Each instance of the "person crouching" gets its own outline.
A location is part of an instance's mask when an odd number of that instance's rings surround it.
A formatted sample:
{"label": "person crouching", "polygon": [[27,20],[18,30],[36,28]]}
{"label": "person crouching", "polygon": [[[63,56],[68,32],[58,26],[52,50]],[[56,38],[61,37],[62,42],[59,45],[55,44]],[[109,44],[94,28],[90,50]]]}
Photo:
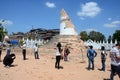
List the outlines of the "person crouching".
{"label": "person crouching", "polygon": [[9,66],[10,67],[12,63],[13,63],[15,58],[16,58],[15,54],[9,54],[11,55],[6,55],[3,60],[3,64],[6,66],[4,67]]}

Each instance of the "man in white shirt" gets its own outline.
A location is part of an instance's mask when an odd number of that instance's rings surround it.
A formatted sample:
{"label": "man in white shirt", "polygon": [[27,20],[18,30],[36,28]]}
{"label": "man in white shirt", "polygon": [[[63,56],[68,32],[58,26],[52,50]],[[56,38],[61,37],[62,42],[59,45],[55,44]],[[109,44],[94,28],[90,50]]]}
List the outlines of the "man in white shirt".
{"label": "man in white shirt", "polygon": [[111,66],[111,71],[110,80],[114,80],[114,75],[115,73],[118,74],[118,75],[120,79],[120,52],[119,51],[120,47],[120,43],[117,43],[119,44],[115,44],[117,45],[110,50]]}
{"label": "man in white shirt", "polygon": [[22,48],[23,60],[26,60],[26,43],[25,41],[21,47]]}
{"label": "man in white shirt", "polygon": [[37,42],[34,47],[34,53],[35,59],[39,59],[38,48]]}

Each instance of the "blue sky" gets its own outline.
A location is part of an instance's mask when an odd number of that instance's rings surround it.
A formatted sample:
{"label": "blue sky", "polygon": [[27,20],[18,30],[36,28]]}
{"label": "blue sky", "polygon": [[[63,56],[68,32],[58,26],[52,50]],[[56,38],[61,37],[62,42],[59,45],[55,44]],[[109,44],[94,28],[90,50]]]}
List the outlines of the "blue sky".
{"label": "blue sky", "polygon": [[33,28],[37,28],[54,29],[59,28],[60,24],[60,12],[63,7],[68,14],[71,20],[75,26],[79,34],[82,31],[86,31],[88,32],[92,30],[94,30],[102,33],[106,36],[112,35],[115,31],[116,30],[120,30],[120,0],[0,0],[0,23],[3,19],[4,20],[6,21],[2,23],[8,31],[10,33],[15,32],[26,32]]}

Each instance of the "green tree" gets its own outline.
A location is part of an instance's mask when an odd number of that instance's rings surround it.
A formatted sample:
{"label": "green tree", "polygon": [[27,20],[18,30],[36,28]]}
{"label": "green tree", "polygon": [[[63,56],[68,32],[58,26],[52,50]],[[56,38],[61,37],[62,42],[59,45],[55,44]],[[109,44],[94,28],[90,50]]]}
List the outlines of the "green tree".
{"label": "green tree", "polygon": [[94,41],[100,41],[98,42],[103,41],[101,42],[106,41],[106,39],[104,35],[102,33],[94,31],[90,31],[87,35],[87,32],[85,31],[81,31],[83,32],[80,32],[81,39],[84,41],[90,39]]}
{"label": "green tree", "polygon": [[88,40],[88,35],[86,31],[82,31],[80,34],[82,40],[84,41]]}
{"label": "green tree", "polygon": [[113,33],[112,39],[114,43],[116,39],[119,43],[120,41],[120,30],[116,30],[115,33]]}
{"label": "green tree", "polygon": [[106,38],[105,37],[102,33],[94,31],[91,31],[88,36],[88,38],[94,41],[100,41],[98,42],[102,41],[105,41]]}
{"label": "green tree", "polygon": [[89,38],[90,39],[94,41],[97,39],[95,39],[96,37],[97,36],[95,31],[91,31],[88,36]]}
{"label": "green tree", "polygon": [[110,43],[112,39],[112,38],[111,34],[108,38],[108,43]]}
{"label": "green tree", "polygon": [[3,41],[4,37],[7,33],[7,31],[3,29],[5,28],[2,26],[2,23],[0,23],[0,41]]}

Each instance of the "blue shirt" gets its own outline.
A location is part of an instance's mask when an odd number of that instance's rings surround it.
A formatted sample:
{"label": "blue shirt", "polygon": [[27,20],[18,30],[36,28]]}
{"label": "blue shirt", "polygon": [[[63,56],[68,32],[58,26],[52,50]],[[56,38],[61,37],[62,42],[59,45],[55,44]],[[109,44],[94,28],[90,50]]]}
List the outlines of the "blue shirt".
{"label": "blue shirt", "polygon": [[87,52],[87,57],[90,59],[94,59],[94,56],[95,58],[97,54],[95,50],[91,49],[90,48]]}

